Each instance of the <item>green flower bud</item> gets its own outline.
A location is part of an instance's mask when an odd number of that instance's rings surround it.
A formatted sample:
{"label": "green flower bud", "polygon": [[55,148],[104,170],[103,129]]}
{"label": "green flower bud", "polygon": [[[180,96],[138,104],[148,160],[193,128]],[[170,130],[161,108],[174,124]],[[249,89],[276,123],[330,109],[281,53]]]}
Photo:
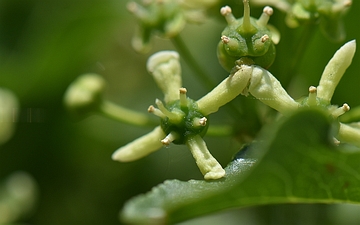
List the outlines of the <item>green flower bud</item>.
{"label": "green flower bud", "polygon": [[103,101],[103,94],[105,87],[105,83],[104,79],[100,76],[95,74],[86,74],[79,77],[72,83],[71,83],[66,92],[64,98],[64,103],[66,107],[74,116],[78,117],[82,117],[94,112],[98,110],[100,106]]}
{"label": "green flower bud", "polygon": [[36,183],[32,177],[26,173],[18,171],[12,174],[2,183],[0,183],[0,224],[13,224],[22,218],[30,213],[33,209],[35,205],[37,196],[37,187]]}
{"label": "green flower bud", "polygon": [[132,44],[135,50],[141,52],[145,52],[149,51],[150,47],[151,37],[153,34],[157,34],[163,37],[170,38],[178,34],[183,28],[185,24],[185,18],[181,8],[178,1],[170,0],[148,0],[142,5],[132,2],[128,3],[128,10],[133,13],[139,22],[139,27],[132,41]]}
{"label": "green flower bud", "polygon": [[179,99],[179,89],[182,87],[181,68],[179,60],[179,54],[174,51],[162,51],[157,53],[156,53],[149,58],[147,64],[147,68],[148,72],[152,75],[156,83],[161,90],[164,94],[164,102],[171,102]]}
{"label": "green flower bud", "polygon": [[250,17],[250,9],[248,0],[243,0],[244,6],[244,14],[243,18],[237,19],[233,16],[231,8],[226,6],[221,9],[221,13],[225,18],[228,24],[222,33],[221,40],[218,45],[217,53],[220,64],[228,71],[236,70],[235,66],[243,64],[251,65],[255,64],[265,68],[269,68],[274,61],[276,52],[275,51],[275,46],[279,41],[280,34],[275,29],[267,24],[273,12],[272,8],[268,6],[264,8],[263,13],[259,19],[257,19]]}
{"label": "green flower bud", "polygon": [[197,105],[195,101],[187,97],[186,102],[183,106],[180,100],[179,100],[167,105],[169,112],[180,112],[180,116],[181,116],[180,120],[175,120],[170,117],[166,117],[161,119],[161,126],[164,132],[168,134],[172,132],[176,134],[177,138],[172,141],[175,144],[185,144],[188,138],[195,135],[200,135],[201,137],[205,135],[209,125],[207,117],[200,113]]}

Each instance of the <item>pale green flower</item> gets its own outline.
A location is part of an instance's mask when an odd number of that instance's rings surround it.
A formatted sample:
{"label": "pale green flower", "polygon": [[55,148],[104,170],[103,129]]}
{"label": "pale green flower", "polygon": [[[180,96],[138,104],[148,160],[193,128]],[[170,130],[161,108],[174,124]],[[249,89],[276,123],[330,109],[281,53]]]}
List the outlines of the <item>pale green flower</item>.
{"label": "pale green flower", "polygon": [[[275,77],[268,71],[256,65],[251,66],[251,75],[248,81],[248,85],[243,90],[242,94],[246,95],[249,93],[262,102],[281,113],[287,115],[295,111],[300,107],[322,107],[329,111],[329,115],[336,119],[351,109],[346,103],[339,107],[331,104],[331,99],[334,93],[335,89],[346,70],[350,65],[354,56],[356,48],[356,41],[352,40],[342,46],[334,55],[326,66],[317,87],[311,86],[309,89],[309,96],[304,99],[300,102],[298,102],[291,98]],[[356,145],[360,147],[360,127],[341,123],[336,137],[340,141]]]}
{"label": "pale green flower", "polygon": [[169,145],[170,143],[187,145],[205,179],[218,179],[225,176],[225,171],[209,151],[203,139],[208,127],[207,119],[210,114],[216,112],[219,108],[239,95],[246,86],[251,73],[251,67],[246,65],[240,66],[237,72],[223,80],[219,85],[206,95],[197,101],[195,101],[187,97],[187,90],[182,88],[180,64],[179,63],[179,56],[176,52],[168,51],[164,51],[155,54],[149,58],[147,65],[149,71],[164,94],[164,103],[158,99],[155,101],[157,108],[151,105],[147,111],[161,118],[161,124],[149,133],[118,149],[112,156],[112,159],[123,162],[132,161],[143,157],[159,149],[164,145]]}
{"label": "pale green flower", "polygon": [[271,5],[288,14],[287,15],[286,22],[289,27],[298,27],[302,22],[307,21],[313,21],[319,24],[320,28],[328,39],[339,42],[345,40],[345,31],[342,19],[349,9],[352,4],[352,0],[251,0],[251,3],[259,5]]}
{"label": "pale green flower", "polygon": [[70,113],[76,118],[82,118],[95,113],[99,113],[116,120],[122,122],[134,125],[142,126],[153,125],[153,121],[146,115],[133,110],[128,109],[119,105],[113,103],[104,99],[104,94],[106,85],[106,81],[99,75],[91,73],[89,74],[84,74],[80,76],[71,83],[65,92],[63,101],[65,106]]}
{"label": "pale green flower", "polygon": [[153,35],[158,35],[165,38],[172,38],[181,32],[187,22],[197,23],[205,21],[206,10],[218,2],[218,0],[198,0],[194,1],[188,0],[144,0],[141,5],[133,1],[128,3],[127,8],[137,18],[139,25],[132,40],[132,45],[135,50],[139,52],[148,52],[151,47],[151,40]]}

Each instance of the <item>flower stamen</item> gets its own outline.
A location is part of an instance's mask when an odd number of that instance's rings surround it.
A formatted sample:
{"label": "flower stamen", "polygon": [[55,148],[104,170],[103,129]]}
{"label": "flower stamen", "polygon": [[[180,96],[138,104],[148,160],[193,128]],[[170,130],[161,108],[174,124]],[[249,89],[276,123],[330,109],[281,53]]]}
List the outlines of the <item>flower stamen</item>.
{"label": "flower stamen", "polygon": [[314,86],[310,86],[309,89],[309,96],[307,102],[309,106],[316,106],[317,104],[317,88]]}
{"label": "flower stamen", "polygon": [[194,127],[206,126],[207,122],[207,118],[205,117],[200,118],[196,117],[195,119],[194,117],[193,123],[192,121]]}
{"label": "flower stamen", "polygon": [[161,140],[161,143],[166,146],[170,145],[170,142],[171,144],[174,140],[178,139],[179,135],[175,132],[174,133],[173,131],[169,133],[165,138]]}
{"label": "flower stamen", "polygon": [[266,34],[261,37],[261,42],[264,43],[270,39],[270,37]]}
{"label": "flower stamen", "polygon": [[156,100],[155,102],[159,109],[165,116],[169,118],[169,120],[174,122],[175,123],[179,122],[181,121],[183,116],[182,113],[178,112],[170,111],[166,108],[161,100],[157,99]]}
{"label": "flower stamen", "polygon": [[222,7],[220,11],[221,15],[225,17],[226,20],[229,25],[234,23],[235,21],[236,23],[236,19],[232,13],[232,9],[228,6],[223,6],[225,7]]}
{"label": "flower stamen", "polygon": [[273,14],[273,10],[270,6],[266,6],[265,8],[264,6],[263,12],[259,19],[258,19],[257,23],[262,26],[266,26],[269,20],[271,15]]}
{"label": "flower stamen", "polygon": [[181,88],[179,89],[180,95],[180,103],[181,107],[187,107],[188,102],[187,99],[186,92],[187,94],[187,89],[185,88]]}
{"label": "flower stamen", "polygon": [[348,111],[350,110],[350,106],[349,105],[345,103],[346,104],[342,104],[344,105],[336,109],[331,113],[334,118],[336,118],[342,115]]}
{"label": "flower stamen", "polygon": [[153,106],[154,105],[150,105],[148,109],[148,112],[154,114],[156,116],[160,117],[161,119],[165,119],[166,117],[166,115],[161,111]]}

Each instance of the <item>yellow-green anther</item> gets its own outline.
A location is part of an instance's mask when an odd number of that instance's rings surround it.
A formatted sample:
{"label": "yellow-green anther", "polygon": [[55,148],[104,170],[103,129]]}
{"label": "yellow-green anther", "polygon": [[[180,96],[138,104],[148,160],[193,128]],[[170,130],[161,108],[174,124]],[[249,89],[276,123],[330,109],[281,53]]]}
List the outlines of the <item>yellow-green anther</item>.
{"label": "yellow-green anther", "polygon": [[115,151],[112,156],[112,159],[116,161],[125,162],[133,161],[141,158],[161,148],[164,145],[160,142],[166,135],[163,131],[160,126],[157,126],[154,130],[143,136],[131,142]]}
{"label": "yellow-green anther", "polygon": [[342,104],[344,105],[340,107],[335,109],[335,110],[331,112],[331,115],[335,118],[336,118],[342,115],[350,110],[350,106],[349,105],[345,103],[346,104]]}
{"label": "yellow-green anther", "polygon": [[186,142],[186,144],[189,148],[195,160],[197,165],[204,176],[205,179],[217,179],[221,178],[225,176],[225,171],[215,158],[212,156],[207,147],[206,144],[203,139],[198,135],[197,135],[190,137]]}
{"label": "yellow-green anther", "polygon": [[355,146],[360,147],[360,130],[358,126],[358,123],[352,124],[348,124],[340,123],[339,133],[338,131],[337,139],[343,142],[355,145]]}
{"label": "yellow-green anther", "polygon": [[298,103],[292,98],[288,94],[282,86],[280,82],[268,71],[258,66],[252,66],[253,68],[249,86],[247,91],[249,92],[256,98],[267,105],[285,115],[295,110],[299,107],[299,103]]}
{"label": "yellow-green anther", "polygon": [[169,111],[164,105],[161,100],[157,99],[156,100],[155,102],[159,109],[165,116],[169,118],[170,121],[174,123],[178,123],[182,121],[184,115],[183,114],[181,111],[173,110],[174,111]]}
{"label": "yellow-green anther", "polygon": [[252,67],[245,65],[241,65],[239,69],[234,74],[229,76],[225,79],[216,87],[210,92],[206,95],[197,101],[198,106],[199,110],[202,114],[206,116],[217,111],[222,106],[229,102],[240,94],[245,88],[247,86],[251,76],[252,71]]}
{"label": "yellow-green anther", "polygon": [[163,139],[161,141],[162,144],[167,146],[175,140],[179,138],[179,135],[175,132],[173,131],[171,132]]}
{"label": "yellow-green anther", "polygon": [[181,71],[179,60],[179,54],[174,51],[161,51],[151,56],[148,60],[147,65],[147,69],[154,79],[159,88],[161,89],[164,94],[164,100],[166,103],[174,101],[179,99],[179,90],[182,86]]}
{"label": "yellow-green anther", "polygon": [[186,92],[187,94],[187,89],[185,88],[181,88],[179,89],[180,95],[180,103],[181,107],[187,107],[188,102],[187,99]]}
{"label": "yellow-green anther", "polygon": [[346,70],[350,65],[354,56],[356,48],[356,42],[357,41],[353,40],[348,42],[339,49],[334,55],[325,68],[320,80],[319,85],[317,88],[317,96],[322,99],[329,103],[330,103],[332,97],[336,87]]}
{"label": "yellow-green anther", "polygon": [[310,86],[309,89],[309,96],[307,100],[307,104],[310,106],[316,106],[317,104],[317,88],[313,86]]}
{"label": "yellow-green anther", "polygon": [[270,18],[270,17],[273,13],[273,9],[271,7],[267,6],[265,8],[264,6],[263,12],[259,19],[257,21],[258,25],[262,26],[266,26]]}

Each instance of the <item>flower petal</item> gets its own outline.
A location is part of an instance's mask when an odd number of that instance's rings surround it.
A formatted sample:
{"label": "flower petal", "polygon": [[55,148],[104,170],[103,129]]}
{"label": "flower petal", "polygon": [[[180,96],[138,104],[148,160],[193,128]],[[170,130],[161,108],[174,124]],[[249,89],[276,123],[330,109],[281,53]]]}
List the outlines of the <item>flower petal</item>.
{"label": "flower petal", "polygon": [[156,53],[149,58],[147,64],[147,69],[154,79],[158,86],[164,94],[164,100],[166,103],[174,101],[179,99],[179,90],[182,85],[181,72],[181,68],[179,60],[179,54],[174,51],[162,51],[157,53]]}
{"label": "flower petal", "polygon": [[115,151],[112,156],[112,159],[118,161],[122,162],[126,162],[133,161],[148,155],[149,154],[161,148],[163,145],[161,141],[166,135],[163,131],[160,126],[159,126],[154,129],[154,130],[143,136],[131,142]]}
{"label": "flower petal", "polygon": [[317,88],[317,97],[323,99],[329,103],[332,97],[336,87],[346,70],[350,65],[354,56],[356,49],[356,42],[357,41],[353,40],[348,42],[339,49],[334,55],[325,68]]}
{"label": "flower petal", "polygon": [[337,138],[339,141],[355,145],[355,146],[360,147],[360,130],[359,123],[349,124],[340,123],[340,126]]}
{"label": "flower petal", "polygon": [[206,116],[217,111],[222,106],[229,102],[236,97],[245,89],[248,84],[252,71],[252,67],[245,65],[241,65],[240,69],[233,75],[231,75],[225,79],[216,87],[210,92],[206,95],[197,101],[198,107],[200,112]]}
{"label": "flower petal", "polygon": [[225,175],[225,171],[222,167],[217,161],[211,154],[208,150],[206,145],[203,139],[199,135],[195,135],[195,136],[189,138],[186,142],[187,145],[196,161],[196,163],[199,168],[205,179],[217,179],[221,178]]}
{"label": "flower petal", "polygon": [[248,90],[253,96],[265,104],[278,111],[283,114],[287,114],[295,110],[299,107],[299,104],[292,98],[289,95],[278,80],[268,71],[258,66],[253,66],[252,74]]}

